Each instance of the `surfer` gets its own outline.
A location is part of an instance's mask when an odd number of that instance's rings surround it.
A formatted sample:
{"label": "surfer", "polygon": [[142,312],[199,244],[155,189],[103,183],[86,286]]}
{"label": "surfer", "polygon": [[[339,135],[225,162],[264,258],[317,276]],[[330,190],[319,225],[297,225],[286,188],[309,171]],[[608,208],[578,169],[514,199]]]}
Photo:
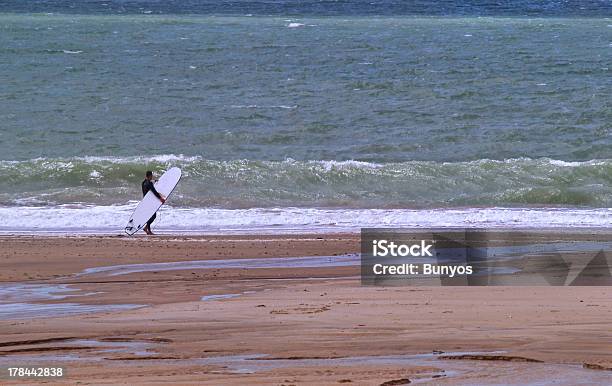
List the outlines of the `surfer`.
{"label": "surfer", "polygon": [[[163,204],[165,201],[166,197],[161,194],[155,189],[153,181],[153,175],[152,171],[146,171],[145,179],[142,183],[143,198],[150,190]],[[151,224],[152,224],[156,217],[156,213],[154,213],[148,221],[143,229],[147,235],[154,235],[150,228]]]}

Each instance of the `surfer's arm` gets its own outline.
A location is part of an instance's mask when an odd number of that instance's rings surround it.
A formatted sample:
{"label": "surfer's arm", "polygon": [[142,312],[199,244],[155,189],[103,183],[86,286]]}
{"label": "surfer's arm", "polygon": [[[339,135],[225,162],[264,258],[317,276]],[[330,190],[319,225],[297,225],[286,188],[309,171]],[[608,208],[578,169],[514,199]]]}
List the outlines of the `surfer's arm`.
{"label": "surfer's arm", "polygon": [[165,202],[165,197],[158,192],[155,188],[153,184],[151,184],[150,189],[155,196],[163,203]]}

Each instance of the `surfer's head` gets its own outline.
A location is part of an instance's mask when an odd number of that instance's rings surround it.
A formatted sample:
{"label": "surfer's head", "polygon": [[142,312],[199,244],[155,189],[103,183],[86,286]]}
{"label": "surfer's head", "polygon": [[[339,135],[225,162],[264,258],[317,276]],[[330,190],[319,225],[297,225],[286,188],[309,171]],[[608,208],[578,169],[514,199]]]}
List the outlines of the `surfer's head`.
{"label": "surfer's head", "polygon": [[152,171],[146,171],[146,179],[151,180],[153,178],[153,174]]}

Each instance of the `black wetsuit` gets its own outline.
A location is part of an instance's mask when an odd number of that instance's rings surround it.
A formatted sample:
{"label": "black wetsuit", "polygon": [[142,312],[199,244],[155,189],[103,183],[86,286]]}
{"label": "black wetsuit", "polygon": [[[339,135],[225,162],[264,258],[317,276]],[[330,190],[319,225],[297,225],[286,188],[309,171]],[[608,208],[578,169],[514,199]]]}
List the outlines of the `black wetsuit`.
{"label": "black wetsuit", "polygon": [[[149,179],[145,179],[142,183],[143,198],[149,191],[152,191],[155,196],[159,199],[161,200],[161,196],[156,190],[153,182],[148,180]],[[155,219],[156,217],[156,213],[154,213],[152,217],[147,221],[147,224],[150,228],[150,226]]]}

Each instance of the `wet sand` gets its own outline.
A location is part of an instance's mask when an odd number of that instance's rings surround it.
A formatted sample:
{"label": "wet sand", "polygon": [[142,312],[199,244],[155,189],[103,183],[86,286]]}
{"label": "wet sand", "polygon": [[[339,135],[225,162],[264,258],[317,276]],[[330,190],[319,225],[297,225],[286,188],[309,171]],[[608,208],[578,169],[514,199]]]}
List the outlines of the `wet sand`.
{"label": "wet sand", "polygon": [[[66,382],[148,384],[156,381],[178,384],[378,384],[389,381],[440,384],[603,384],[612,376],[612,318],[612,288],[606,287],[363,287],[359,281],[359,266],[352,263],[359,250],[359,234],[327,234],[323,235],[247,236],[70,237],[0,236],[0,327],[0,366],[62,365],[67,370]],[[263,258],[273,263],[261,266]]]}

